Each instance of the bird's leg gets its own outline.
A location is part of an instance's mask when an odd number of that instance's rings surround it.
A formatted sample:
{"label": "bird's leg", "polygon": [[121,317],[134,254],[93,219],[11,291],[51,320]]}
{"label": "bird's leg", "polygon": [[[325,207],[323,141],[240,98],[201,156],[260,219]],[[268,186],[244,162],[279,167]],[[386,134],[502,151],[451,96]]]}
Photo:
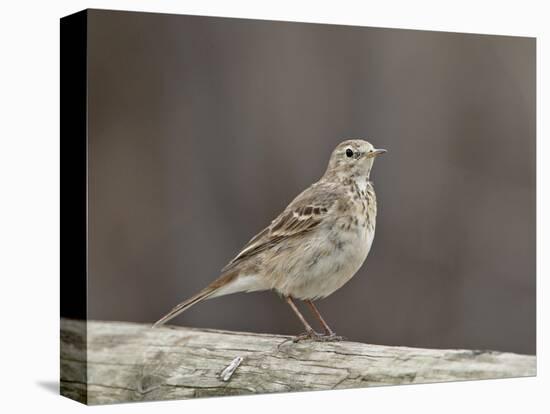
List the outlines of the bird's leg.
{"label": "bird's leg", "polygon": [[317,319],[318,319],[322,326],[324,330],[326,335],[331,336],[335,335],[331,328],[328,325],[314,304],[311,300],[306,300],[303,302],[306,302],[309,306],[312,312]]}
{"label": "bird's leg", "polygon": [[314,304],[311,300],[305,300],[305,301],[309,306],[312,311],[312,312],[319,321],[321,324],[325,332],[326,338],[326,339],[335,340],[335,341],[344,339],[342,338],[344,337],[337,336],[328,325]]}
{"label": "bird's leg", "polygon": [[290,296],[285,296],[285,299],[291,308],[300,320],[304,326],[306,330],[305,334],[300,335],[294,339],[294,343],[304,339],[314,339],[320,337],[320,336],[310,325],[303,316],[298,309]]}

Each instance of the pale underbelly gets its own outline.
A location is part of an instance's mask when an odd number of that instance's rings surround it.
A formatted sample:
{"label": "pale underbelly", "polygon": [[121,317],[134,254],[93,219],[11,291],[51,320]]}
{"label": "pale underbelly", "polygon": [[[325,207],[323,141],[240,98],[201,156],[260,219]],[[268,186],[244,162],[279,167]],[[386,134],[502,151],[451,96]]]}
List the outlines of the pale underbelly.
{"label": "pale underbelly", "polygon": [[279,257],[278,266],[273,268],[272,279],[273,283],[271,287],[284,295],[288,295],[300,299],[318,299],[326,297],[340,288],[354,276],[364,262],[369,252],[374,236],[374,231],[367,231],[362,229],[345,236],[337,235],[337,242],[331,233],[322,238],[314,237],[299,246],[295,246],[300,253],[293,252],[289,249],[283,257]]}

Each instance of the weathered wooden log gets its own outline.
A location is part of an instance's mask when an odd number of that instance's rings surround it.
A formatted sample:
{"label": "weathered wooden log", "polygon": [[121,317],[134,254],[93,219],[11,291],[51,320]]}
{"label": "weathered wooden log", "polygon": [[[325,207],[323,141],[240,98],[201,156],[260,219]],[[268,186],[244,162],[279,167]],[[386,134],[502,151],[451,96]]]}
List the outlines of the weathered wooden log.
{"label": "weathered wooden log", "polygon": [[536,375],[536,357],[492,351],[433,349],[387,346],[348,342],[292,342],[291,337],[275,335],[222,331],[168,326],[154,329],[149,325],[132,323],[91,321],[87,323],[64,319],[61,324],[61,394],[88,404],[99,404],[135,401],[178,399],[211,396],[296,391],[323,390],[384,385],[530,376]]}

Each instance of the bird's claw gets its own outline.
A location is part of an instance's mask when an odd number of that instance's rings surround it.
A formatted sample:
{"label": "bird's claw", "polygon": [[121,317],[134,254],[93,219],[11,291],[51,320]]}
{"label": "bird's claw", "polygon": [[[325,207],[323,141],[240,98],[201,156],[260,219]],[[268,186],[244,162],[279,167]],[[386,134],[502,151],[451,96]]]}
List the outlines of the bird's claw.
{"label": "bird's claw", "polygon": [[339,336],[333,333],[331,334],[329,334],[323,335],[321,341],[330,342],[337,342],[344,341],[346,338],[342,336]]}
{"label": "bird's claw", "polygon": [[323,342],[334,342],[341,341],[345,339],[344,337],[335,335],[334,333],[328,334],[321,334],[315,331],[308,331],[296,336],[293,340],[294,343],[307,340]]}
{"label": "bird's claw", "polygon": [[293,338],[292,342],[296,343],[301,341],[308,340],[316,340],[323,335],[318,333],[317,332],[313,330],[311,331],[307,331]]}

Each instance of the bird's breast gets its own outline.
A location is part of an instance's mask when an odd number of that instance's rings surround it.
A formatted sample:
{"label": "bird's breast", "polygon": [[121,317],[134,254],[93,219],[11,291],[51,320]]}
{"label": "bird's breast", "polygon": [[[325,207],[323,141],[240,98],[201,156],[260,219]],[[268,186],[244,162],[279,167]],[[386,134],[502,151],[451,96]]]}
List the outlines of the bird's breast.
{"label": "bird's breast", "polygon": [[348,195],[320,226],[302,238],[287,241],[265,268],[272,288],[284,294],[300,299],[319,299],[329,295],[341,287],[354,276],[363,264],[370,250],[374,238],[376,215],[376,201],[372,185],[368,183],[362,188],[350,188]]}
{"label": "bird's breast", "polygon": [[[358,213],[359,205],[351,209],[350,214],[343,215],[335,218],[302,242],[288,259],[287,265],[274,287],[282,293],[301,299],[316,299],[326,297],[341,287],[354,276],[366,259],[372,244],[374,236],[374,224],[369,221],[366,215]],[[298,250],[300,254],[295,254]]]}

